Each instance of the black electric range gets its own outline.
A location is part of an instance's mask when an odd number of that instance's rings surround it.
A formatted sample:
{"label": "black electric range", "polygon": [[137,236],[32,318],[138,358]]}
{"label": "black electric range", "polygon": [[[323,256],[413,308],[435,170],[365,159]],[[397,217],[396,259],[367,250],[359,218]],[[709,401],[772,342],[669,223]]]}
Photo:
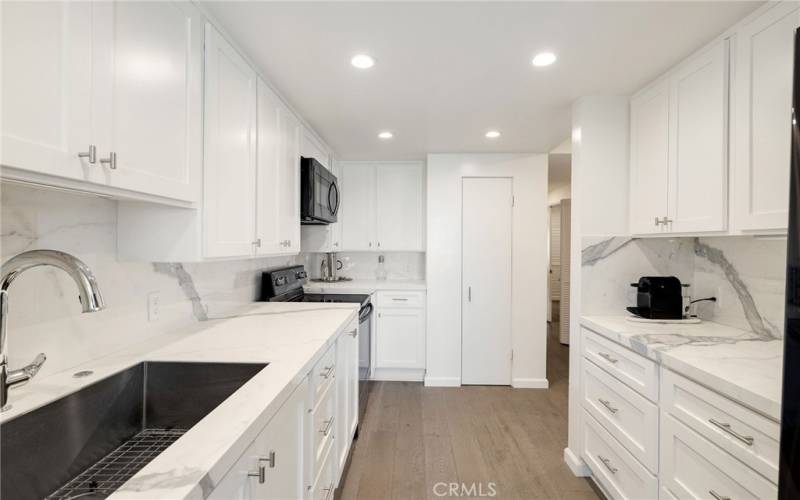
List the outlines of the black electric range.
{"label": "black electric range", "polygon": [[370,389],[369,380],[371,373],[371,322],[373,307],[370,301],[371,295],[367,294],[333,293],[307,293],[302,289],[308,278],[307,273],[302,265],[298,265],[262,272],[262,280],[261,301],[276,302],[350,303],[360,304],[359,321],[359,427],[365,412]]}

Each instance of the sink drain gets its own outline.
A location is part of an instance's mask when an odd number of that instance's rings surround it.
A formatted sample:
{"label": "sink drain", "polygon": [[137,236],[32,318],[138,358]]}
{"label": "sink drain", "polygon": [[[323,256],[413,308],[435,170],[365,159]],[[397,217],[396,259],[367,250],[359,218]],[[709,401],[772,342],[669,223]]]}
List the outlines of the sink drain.
{"label": "sink drain", "polygon": [[91,370],[82,370],[84,371],[79,371],[73,374],[73,377],[78,378],[82,378],[87,377],[95,373]]}

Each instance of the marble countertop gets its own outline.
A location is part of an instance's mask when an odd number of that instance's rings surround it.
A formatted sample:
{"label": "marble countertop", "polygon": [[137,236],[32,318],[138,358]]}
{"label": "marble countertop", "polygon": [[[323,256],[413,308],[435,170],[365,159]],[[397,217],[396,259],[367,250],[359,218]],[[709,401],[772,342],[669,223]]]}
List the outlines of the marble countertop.
{"label": "marble countertop", "polygon": [[[205,499],[315,364],[335,341],[336,333],[357,315],[358,304],[268,303],[256,303],[248,306],[231,315],[202,322],[191,329],[128,348],[117,353],[42,379],[34,379],[30,384],[11,390],[12,409],[3,413],[0,422],[30,411],[143,361],[259,362],[269,364],[112,495],[110,499]],[[79,380],[71,376],[75,371],[93,369],[94,375]]]}
{"label": "marble countertop", "polygon": [[623,345],[669,368],[757,411],[780,422],[783,344],[781,340],[767,339],[754,333],[711,322],[703,322],[699,324],[650,324],[627,321],[625,316],[582,316],[581,324],[592,331]]}
{"label": "marble countertop", "polygon": [[362,280],[342,281],[333,283],[315,282],[309,280],[304,287],[304,291],[311,293],[352,293],[371,294],[379,290],[426,290],[426,282],[423,280]]}

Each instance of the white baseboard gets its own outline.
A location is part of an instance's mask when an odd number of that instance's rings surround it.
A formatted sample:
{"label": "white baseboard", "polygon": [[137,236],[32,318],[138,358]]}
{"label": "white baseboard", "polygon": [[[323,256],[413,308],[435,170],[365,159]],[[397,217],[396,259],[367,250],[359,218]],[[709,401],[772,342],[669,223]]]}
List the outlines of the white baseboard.
{"label": "white baseboard", "polygon": [[424,385],[427,387],[461,387],[461,382],[460,377],[432,377],[426,376],[424,380]]}
{"label": "white baseboard", "polygon": [[549,389],[549,383],[546,378],[513,378],[511,384],[513,388],[543,389]]}
{"label": "white baseboard", "polygon": [[564,460],[572,472],[576,477],[587,477],[591,475],[591,472],[587,465],[576,455],[568,448],[564,448]]}
{"label": "white baseboard", "polygon": [[404,369],[382,368],[376,368],[373,372],[371,380],[378,381],[395,381],[418,382],[422,382],[425,375],[425,369]]}

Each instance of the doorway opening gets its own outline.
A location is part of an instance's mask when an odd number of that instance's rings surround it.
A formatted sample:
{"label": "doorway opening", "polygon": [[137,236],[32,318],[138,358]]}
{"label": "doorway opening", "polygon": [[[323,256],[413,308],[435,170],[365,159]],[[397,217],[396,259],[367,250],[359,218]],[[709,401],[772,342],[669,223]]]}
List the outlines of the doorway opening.
{"label": "doorway opening", "polygon": [[547,376],[551,386],[568,383],[569,339],[570,244],[571,216],[571,153],[553,153],[548,156],[548,211],[549,215],[548,248],[548,289],[547,320],[548,324],[547,349]]}

